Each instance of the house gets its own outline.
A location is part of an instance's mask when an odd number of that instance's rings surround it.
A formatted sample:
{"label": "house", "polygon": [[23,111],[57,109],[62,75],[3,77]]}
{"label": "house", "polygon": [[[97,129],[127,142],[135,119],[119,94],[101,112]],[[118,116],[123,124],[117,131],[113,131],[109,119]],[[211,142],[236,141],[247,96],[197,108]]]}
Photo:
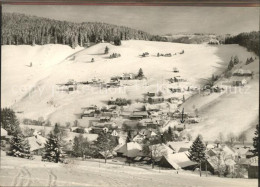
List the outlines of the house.
{"label": "house", "polygon": [[88,107],[81,108],[84,110],[98,110],[98,107],[95,105],[91,105]]}
{"label": "house", "polygon": [[133,138],[133,142],[142,143],[145,138],[146,137],[140,134],[138,134]]}
{"label": "house", "polygon": [[149,146],[150,150],[152,150],[152,154],[156,157],[158,157],[155,159],[160,160],[162,156],[165,156],[170,155],[175,153],[175,151],[163,143],[159,143],[161,144],[156,144]]}
{"label": "house", "polygon": [[[225,171],[227,168],[228,173],[234,173],[235,169],[236,162],[231,158],[225,158],[217,156],[213,156],[206,159],[207,169],[209,171],[213,174],[219,174],[219,169],[223,168]],[[203,170],[205,166],[203,163]]]}
{"label": "house", "polygon": [[30,146],[30,152],[35,155],[41,155],[44,151],[45,145],[47,141],[48,140],[44,137],[38,134],[36,130],[34,134],[32,137],[25,138],[27,139],[24,140],[27,140]]}
{"label": "house", "polygon": [[71,127],[70,130],[71,132],[80,133],[85,133],[85,129],[82,127]]}
{"label": "house", "polygon": [[216,147],[212,149],[208,150],[207,154],[210,156],[216,156],[220,154],[221,153],[225,154],[225,157],[234,159],[237,158],[238,154],[231,148],[230,147],[225,145],[221,145],[221,146]]}
{"label": "house", "polygon": [[179,132],[184,130],[186,128],[185,125],[186,124],[177,124],[179,125],[175,126],[177,131],[179,131]]}
{"label": "house", "polygon": [[120,113],[120,117],[121,116],[124,118],[130,118],[130,117],[132,113],[131,111],[124,111]]}
{"label": "house", "polygon": [[156,94],[153,92],[147,92],[147,96],[150,97],[154,97]]}
{"label": "house", "polygon": [[98,136],[98,134],[83,134],[72,132],[68,132],[66,137],[63,139],[67,142],[75,141],[74,140],[74,138],[79,136],[81,135],[85,138],[87,138],[89,142],[93,142],[93,141],[97,140]]}
{"label": "house", "polygon": [[131,142],[124,144],[119,147],[115,150],[117,154],[117,156],[120,156],[132,158],[139,156],[143,156],[144,155],[142,150],[142,145],[136,142]]}
{"label": "house", "polygon": [[173,70],[174,73],[178,73],[179,72],[178,68],[174,67]]}
{"label": "house", "polygon": [[172,113],[168,113],[169,116],[175,119],[179,119],[183,117],[183,118],[187,119],[188,117],[188,113],[185,112],[182,114],[183,113],[178,110],[176,110],[176,111]]}
{"label": "house", "polygon": [[78,83],[72,79],[70,80],[66,83],[61,84],[57,84],[58,86],[62,86],[63,89],[61,90],[68,91],[73,91],[77,90],[77,85]]}
{"label": "house", "polygon": [[179,105],[177,104],[182,104],[182,100],[181,102],[180,98],[176,97],[171,97],[167,99],[170,103],[176,104]]}
{"label": "house", "polygon": [[237,69],[235,71],[234,70],[232,75],[235,76],[252,76],[253,74],[253,72],[249,70]]}
{"label": "house", "polygon": [[110,98],[108,103],[110,104],[108,105],[115,105],[116,103],[116,99],[112,97]]}
{"label": "house", "polygon": [[114,76],[113,78],[112,76],[110,80],[113,81],[119,81],[121,77],[119,76]]}
{"label": "house", "polygon": [[135,74],[131,73],[123,73],[122,78],[122,80],[130,80],[135,79]]}
{"label": "house", "polygon": [[169,88],[169,90],[173,93],[181,93],[182,91],[182,89],[180,88]]}
{"label": "house", "polygon": [[95,77],[88,83],[93,84],[101,84],[102,83],[101,79],[98,79]]}
{"label": "house", "polygon": [[246,158],[246,155],[250,149],[249,147],[241,146],[243,147],[238,147],[234,148],[234,151],[238,154],[238,158]]}
{"label": "house", "polygon": [[119,87],[120,85],[120,81],[111,81],[107,83],[106,82],[106,87],[109,87],[107,88],[112,87]]}
{"label": "house", "polygon": [[145,104],[144,108],[145,108],[146,111],[151,112],[156,112],[160,111],[160,107],[156,105],[149,104]]}
{"label": "house", "polygon": [[99,121],[102,123],[105,122],[109,122],[111,119],[111,117],[103,116],[105,117],[100,117]]}
{"label": "house", "polygon": [[140,56],[144,57],[148,57],[149,55],[149,53],[147,52],[145,52]]}
{"label": "house", "polygon": [[154,104],[163,103],[164,101],[164,97],[149,97],[148,100],[149,105],[150,104]]}
{"label": "house", "polygon": [[77,82],[71,79],[72,80],[69,80],[66,84],[65,82],[65,86],[69,87],[68,88],[68,91],[73,91],[77,90]]}
{"label": "house", "polygon": [[197,163],[190,160],[188,156],[189,153],[187,152],[180,152],[182,153],[168,154],[167,156],[163,156],[160,161],[159,164],[161,167],[165,167],[170,168],[177,170],[182,169],[193,169],[198,165]]}
{"label": "house", "polygon": [[120,116],[120,110],[114,110],[110,113],[112,113],[112,117],[114,117],[115,118]]}
{"label": "house", "polygon": [[247,80],[244,78],[234,78],[236,79],[231,79],[233,80],[232,85],[235,86],[243,86],[247,84]]}
{"label": "house", "polygon": [[144,118],[148,118],[148,112],[146,111],[135,111],[134,110],[133,115],[142,116]]}
{"label": "house", "polygon": [[180,77],[181,76],[176,76],[176,77],[169,79],[170,83],[174,83],[183,82],[186,80]]}
{"label": "house", "polygon": [[82,114],[81,115],[81,119],[84,117],[94,117],[95,113],[95,110],[84,110]]}
{"label": "house", "polygon": [[194,117],[190,117],[185,120],[186,122],[186,123],[190,124],[199,123],[200,119],[199,121],[199,118]]}
{"label": "house", "polygon": [[142,120],[143,118],[144,117],[140,115],[136,115],[132,114],[132,116],[131,114],[129,118],[132,120]]}
{"label": "house", "polygon": [[148,119],[143,119],[139,122],[142,126],[150,128],[155,128],[159,125],[159,121],[155,120],[157,119],[152,119],[150,118]]}
{"label": "house", "polygon": [[148,117],[148,113],[145,111],[135,111],[128,117],[132,120],[140,120],[144,119]]}
{"label": "house", "polygon": [[112,136],[116,136],[117,137],[119,135],[117,131],[115,130],[113,130],[111,134]]}

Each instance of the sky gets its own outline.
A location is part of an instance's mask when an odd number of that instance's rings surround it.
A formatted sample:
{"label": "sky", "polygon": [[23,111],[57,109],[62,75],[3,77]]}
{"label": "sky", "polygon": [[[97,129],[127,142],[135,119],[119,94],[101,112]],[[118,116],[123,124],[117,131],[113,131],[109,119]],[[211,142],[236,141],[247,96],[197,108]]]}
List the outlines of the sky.
{"label": "sky", "polygon": [[227,34],[237,34],[242,32],[257,31],[259,30],[259,7],[200,7],[160,6],[95,6],[83,5],[79,6],[73,5],[3,5],[3,12],[10,12],[23,13],[29,15],[37,15],[35,16],[50,18],[58,20],[63,20],[75,22],[101,22],[126,26],[148,32],[152,34],[164,35],[165,34],[188,33],[204,33]]}

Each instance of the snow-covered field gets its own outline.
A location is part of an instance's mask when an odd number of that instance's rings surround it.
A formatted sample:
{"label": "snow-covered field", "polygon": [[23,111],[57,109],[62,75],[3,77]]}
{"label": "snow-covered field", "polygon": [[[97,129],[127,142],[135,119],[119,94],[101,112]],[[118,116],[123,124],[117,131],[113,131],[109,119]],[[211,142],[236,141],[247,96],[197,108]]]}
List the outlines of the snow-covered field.
{"label": "snow-covered field", "polygon": [[40,162],[37,160],[30,160],[6,156],[1,152],[1,165],[0,176],[1,186],[88,186],[95,187],[93,186],[108,187],[138,187],[136,186],[145,187],[167,187],[171,186],[184,187],[220,187],[224,186],[233,187],[257,187],[257,179],[242,179],[220,178],[216,176],[210,176],[206,177],[204,174],[201,178],[198,174],[183,171],[179,171],[179,175],[173,170],[163,170],[147,169],[125,165],[105,164],[101,161],[100,163],[96,162],[82,161],[76,161],[72,164],[66,164],[68,165],[45,162]]}
{"label": "snow-covered field", "polygon": [[[143,98],[143,94],[149,91],[154,92],[160,90],[167,91],[164,96],[177,96],[168,92],[168,87],[174,87],[166,80],[177,75],[172,72],[173,67],[177,67],[180,71],[179,75],[188,80],[185,86],[201,86],[203,80],[211,77],[213,73],[220,72],[225,68],[232,55],[238,55],[240,60],[244,61],[254,55],[238,45],[212,46],[205,44],[185,44],[161,42],[139,41],[123,41],[121,46],[116,46],[106,43],[101,43],[87,49],[77,48],[74,50],[67,46],[59,45],[29,46],[2,46],[2,106],[10,106],[16,111],[20,111],[19,118],[25,118],[38,119],[39,117],[63,124],[70,121],[71,122],[77,119],[77,114],[81,112],[81,108],[93,104],[104,105],[106,101],[112,97],[120,97],[129,98],[133,100]],[[194,132],[199,132],[206,138],[212,138],[212,134],[217,135],[218,131],[222,130],[226,133],[234,131],[234,127],[237,127],[235,133],[245,130],[250,129],[251,122],[257,117],[258,93],[258,75],[256,75],[254,80],[249,83],[250,88],[247,96],[243,95],[228,96],[228,95],[217,96],[210,102],[206,102],[200,108],[199,105],[208,99],[196,100],[192,98],[185,103],[185,110],[189,111],[195,104],[202,117],[210,120],[204,120],[203,124],[193,125]],[[108,82],[111,76],[122,75],[122,73],[137,73],[140,67],[142,68],[147,79],[143,81],[130,81],[130,86],[105,90],[95,87],[85,86],[80,88],[76,91],[70,93],[58,91],[58,87],[56,84],[66,83],[69,79],[73,79],[77,81],[89,81],[95,77]],[[109,54],[105,55],[104,50],[107,45],[110,49],[110,53],[121,53],[121,58],[109,59]],[[157,52],[162,53],[178,53],[171,57],[157,57]],[[149,57],[139,57],[144,52],[150,52]],[[90,62],[92,58],[96,59],[94,63]],[[185,54],[178,54],[184,49]],[[33,66],[28,68],[31,61]],[[216,99],[222,104],[216,103]]]}

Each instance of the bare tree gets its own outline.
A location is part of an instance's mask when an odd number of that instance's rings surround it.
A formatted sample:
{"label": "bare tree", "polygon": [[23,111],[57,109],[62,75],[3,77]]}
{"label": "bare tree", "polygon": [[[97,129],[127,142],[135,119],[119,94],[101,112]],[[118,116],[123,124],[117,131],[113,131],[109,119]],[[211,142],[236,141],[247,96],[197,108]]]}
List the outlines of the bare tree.
{"label": "bare tree", "polygon": [[235,135],[233,133],[229,133],[227,136],[227,144],[232,147],[233,147],[236,139]]}
{"label": "bare tree", "polygon": [[222,132],[221,131],[218,135],[217,139],[221,145],[224,141],[224,136]]}
{"label": "bare tree", "polygon": [[247,139],[246,133],[244,132],[242,132],[238,137],[238,141],[242,143],[243,143],[243,146],[244,144]]}
{"label": "bare tree", "polygon": [[167,151],[163,145],[164,144],[158,144],[150,145],[148,141],[147,143],[143,145],[143,152],[148,155],[151,159],[152,164],[152,168],[154,168],[155,163],[156,159],[157,159],[163,156],[167,156]]}

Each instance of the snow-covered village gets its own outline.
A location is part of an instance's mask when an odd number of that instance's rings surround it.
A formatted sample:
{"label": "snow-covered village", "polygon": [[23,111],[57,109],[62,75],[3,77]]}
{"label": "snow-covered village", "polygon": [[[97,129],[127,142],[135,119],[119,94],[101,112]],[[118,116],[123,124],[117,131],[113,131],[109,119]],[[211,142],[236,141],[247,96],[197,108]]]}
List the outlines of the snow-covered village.
{"label": "snow-covered village", "polygon": [[[69,7],[63,6],[34,6],[4,5],[2,14],[1,63],[1,145],[0,186],[56,186],[145,187],[188,186],[239,187],[258,186],[259,112],[259,9],[240,7],[223,8],[205,7],[198,9],[191,7],[155,7],[140,7],[96,6]],[[197,29],[198,20],[206,15],[205,24]],[[153,19],[142,22],[139,17],[152,15]],[[233,12],[240,12],[242,18],[239,22]],[[158,20],[154,17],[162,15],[162,22],[154,27]],[[189,20],[182,15],[189,10]],[[65,16],[61,17],[62,12],[70,12]],[[213,28],[211,21],[215,21]]]}

